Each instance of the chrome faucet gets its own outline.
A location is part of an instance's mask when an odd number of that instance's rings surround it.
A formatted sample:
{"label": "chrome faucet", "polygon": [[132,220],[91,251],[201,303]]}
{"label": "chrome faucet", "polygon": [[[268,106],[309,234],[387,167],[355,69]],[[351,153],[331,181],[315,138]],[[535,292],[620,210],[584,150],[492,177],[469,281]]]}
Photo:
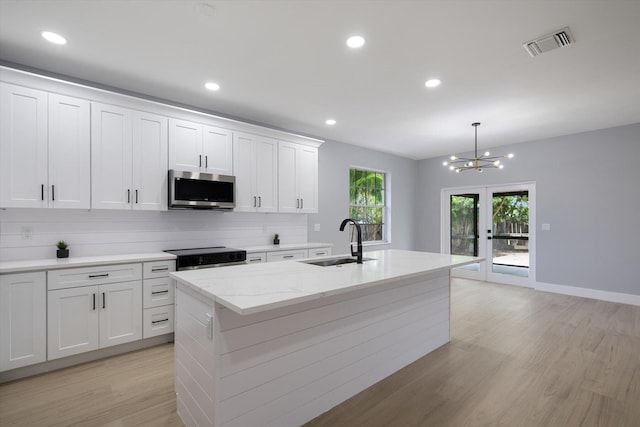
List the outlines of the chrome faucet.
{"label": "chrome faucet", "polygon": [[346,224],[350,222],[353,223],[357,230],[357,250],[358,251],[354,252],[352,243],[350,241],[350,248],[352,256],[357,256],[357,263],[362,265],[363,261],[362,236],[361,227],[356,221],[350,218],[347,218],[342,221],[339,231],[344,231]]}

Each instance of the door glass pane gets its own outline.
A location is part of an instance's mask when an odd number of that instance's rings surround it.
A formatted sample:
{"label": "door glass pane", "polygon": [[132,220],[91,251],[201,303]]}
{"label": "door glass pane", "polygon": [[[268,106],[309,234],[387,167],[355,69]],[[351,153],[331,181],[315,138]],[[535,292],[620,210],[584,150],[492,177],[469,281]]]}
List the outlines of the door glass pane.
{"label": "door glass pane", "polygon": [[492,202],[492,272],[523,277],[529,277],[529,208],[528,191],[493,193]]}
{"label": "door glass pane", "polygon": [[[450,253],[457,255],[478,256],[478,243],[479,194],[450,195]],[[458,268],[468,270],[479,271],[479,263],[469,265]]]}

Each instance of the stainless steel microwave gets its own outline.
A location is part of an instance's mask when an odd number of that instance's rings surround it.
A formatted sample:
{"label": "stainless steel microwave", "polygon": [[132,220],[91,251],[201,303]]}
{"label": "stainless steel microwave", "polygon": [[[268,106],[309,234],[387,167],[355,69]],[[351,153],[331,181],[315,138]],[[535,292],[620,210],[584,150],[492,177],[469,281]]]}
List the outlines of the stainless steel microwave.
{"label": "stainless steel microwave", "polygon": [[233,176],[196,172],[169,170],[169,198],[169,209],[210,209],[229,210],[235,208],[235,177]]}

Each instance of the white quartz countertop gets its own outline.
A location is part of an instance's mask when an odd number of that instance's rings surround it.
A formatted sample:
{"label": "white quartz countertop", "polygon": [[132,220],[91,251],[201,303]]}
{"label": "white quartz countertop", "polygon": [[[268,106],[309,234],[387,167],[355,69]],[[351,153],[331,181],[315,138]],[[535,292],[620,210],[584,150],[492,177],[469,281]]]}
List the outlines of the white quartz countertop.
{"label": "white quartz countertop", "polygon": [[[255,313],[373,286],[381,285],[390,281],[448,269],[480,261],[484,258],[400,250],[384,250],[364,253],[365,258],[374,258],[361,264],[354,263],[327,267],[316,266],[297,261],[287,261],[176,272],[171,274],[177,281],[240,314],[248,314]],[[324,259],[319,257],[313,261]]]}
{"label": "white quartz countertop", "polygon": [[334,245],[330,243],[300,243],[298,244],[267,245],[256,246],[246,247],[241,248],[249,253],[262,252],[268,252],[289,250],[306,249],[315,249],[320,248],[331,247]]}
{"label": "white quartz countertop", "polygon": [[83,257],[77,257],[30,260],[0,262],[0,274],[35,271],[50,270],[56,269],[82,267],[110,264],[117,264],[171,260],[176,259],[175,255],[163,252],[155,253],[128,254],[118,255],[101,256]]}

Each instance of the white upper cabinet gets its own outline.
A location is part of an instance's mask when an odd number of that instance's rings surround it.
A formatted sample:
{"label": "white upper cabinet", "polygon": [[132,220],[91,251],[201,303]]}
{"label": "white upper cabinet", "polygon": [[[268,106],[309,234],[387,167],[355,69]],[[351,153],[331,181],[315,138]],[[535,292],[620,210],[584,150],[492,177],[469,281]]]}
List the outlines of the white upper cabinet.
{"label": "white upper cabinet", "polygon": [[115,106],[92,103],[92,137],[91,142],[92,174],[92,209],[120,209],[167,210],[167,128],[168,118],[153,114],[140,112]]}
{"label": "white upper cabinet", "polygon": [[0,207],[44,207],[89,209],[90,204],[90,105],[88,101],[44,92],[14,85],[2,83],[0,87],[0,167]]}
{"label": "white upper cabinet", "polygon": [[318,213],[318,173],[317,169],[318,159],[318,153],[317,148],[293,143],[280,141],[278,155],[278,188],[279,212],[300,213]]}
{"label": "white upper cabinet", "polygon": [[153,114],[135,111],[133,115],[133,180],[132,184],[133,192],[133,208],[140,210],[167,210],[168,170],[168,118]]}
{"label": "white upper cabinet", "polygon": [[230,130],[177,119],[169,119],[169,169],[182,171],[203,172],[224,175],[232,175],[233,171],[232,151],[232,134]]}
{"label": "white upper cabinet", "polygon": [[277,156],[278,144],[277,140],[256,135],[241,133],[234,133],[233,146],[233,168],[236,178],[236,204],[235,211],[256,212],[277,212],[277,168],[278,160]]}
{"label": "white upper cabinet", "polygon": [[131,207],[132,195],[132,110],[114,106],[97,103],[92,103],[92,136],[91,140],[92,178],[92,209],[127,209]]}
{"label": "white upper cabinet", "polygon": [[55,94],[49,94],[49,191],[49,206],[57,208],[73,208],[90,209],[90,105],[89,101],[69,97]]}

